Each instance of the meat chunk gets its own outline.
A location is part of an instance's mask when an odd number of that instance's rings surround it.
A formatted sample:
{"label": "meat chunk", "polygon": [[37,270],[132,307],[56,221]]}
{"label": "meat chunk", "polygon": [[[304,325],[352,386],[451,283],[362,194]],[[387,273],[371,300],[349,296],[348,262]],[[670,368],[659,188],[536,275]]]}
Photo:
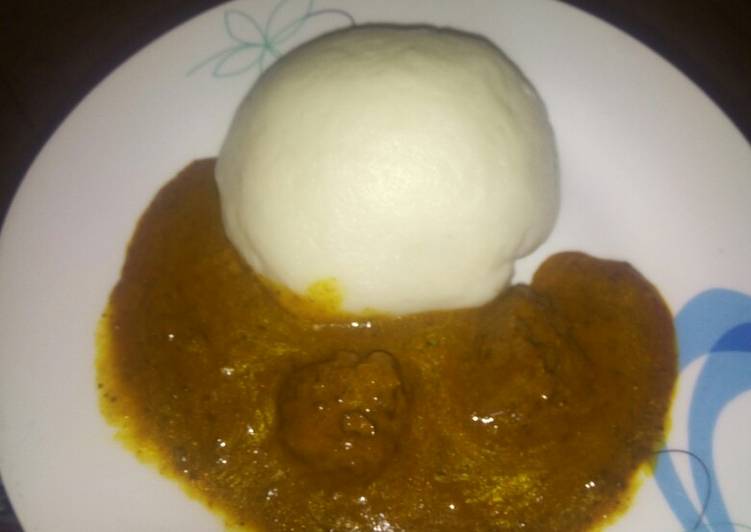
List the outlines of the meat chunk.
{"label": "meat chunk", "polygon": [[569,404],[578,404],[577,415],[588,416],[588,401],[577,401],[577,397],[587,397],[591,388],[591,361],[589,355],[581,350],[571,333],[571,326],[558,311],[553,301],[525,286],[518,285],[510,288],[500,299],[487,308],[486,320],[475,357],[470,357],[456,373],[467,375],[461,386],[467,391],[461,395],[469,410],[468,421],[500,442],[524,441],[526,445],[536,445],[551,438],[550,427],[565,421],[575,426]]}
{"label": "meat chunk", "polygon": [[389,353],[378,351],[363,356],[348,352],[339,353],[332,359],[305,366],[291,373],[283,384],[278,401],[281,439],[290,452],[296,456],[312,471],[327,473],[329,478],[336,481],[369,479],[377,475],[395,452],[408,419],[408,401],[397,362]]}

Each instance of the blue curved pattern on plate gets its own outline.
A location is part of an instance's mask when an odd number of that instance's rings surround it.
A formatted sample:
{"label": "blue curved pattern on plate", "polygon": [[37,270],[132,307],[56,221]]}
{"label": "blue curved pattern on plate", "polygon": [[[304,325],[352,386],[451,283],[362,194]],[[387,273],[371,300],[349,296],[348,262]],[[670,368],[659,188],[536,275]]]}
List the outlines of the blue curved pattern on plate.
{"label": "blue curved pattern on plate", "polygon": [[266,23],[262,25],[252,15],[236,10],[227,10],[224,14],[224,28],[233,44],[203,60],[188,71],[188,76],[206,66],[213,63],[212,75],[217,78],[236,76],[256,69],[261,73],[269,59],[273,60],[282,55],[280,47],[298,32],[308,20],[314,17],[328,16],[340,18],[354,25],[354,18],[345,11],[337,9],[315,9],[314,0],[281,0],[272,10]]}
{"label": "blue curved pattern on plate", "polygon": [[[675,319],[680,357],[680,371],[702,356],[708,356],[692,393],[689,411],[689,446],[687,450],[666,449],[659,454],[655,476],[658,484],[673,511],[686,530],[703,530],[717,532],[751,528],[731,521],[714,471],[713,448],[714,433],[721,410],[736,397],[751,389],[751,296],[730,290],[714,289],[700,294],[687,303]],[[671,458],[676,452],[690,456],[691,473],[702,507],[698,509],[689,497],[686,486],[679,479]]]}

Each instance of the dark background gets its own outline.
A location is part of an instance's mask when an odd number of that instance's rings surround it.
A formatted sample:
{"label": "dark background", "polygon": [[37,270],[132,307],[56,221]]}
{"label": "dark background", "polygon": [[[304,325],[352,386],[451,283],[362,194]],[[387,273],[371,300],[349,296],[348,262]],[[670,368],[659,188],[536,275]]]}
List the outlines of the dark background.
{"label": "dark background", "polygon": [[[57,126],[94,85],[141,47],[178,24],[222,2],[217,0],[0,0],[0,182],[0,221],[4,217],[15,190],[34,157]],[[569,4],[579,7],[620,28],[654,49],[696,82],[725,112],[747,138],[751,140],[751,0],[564,0]],[[0,532],[20,531],[11,515],[0,485]]]}

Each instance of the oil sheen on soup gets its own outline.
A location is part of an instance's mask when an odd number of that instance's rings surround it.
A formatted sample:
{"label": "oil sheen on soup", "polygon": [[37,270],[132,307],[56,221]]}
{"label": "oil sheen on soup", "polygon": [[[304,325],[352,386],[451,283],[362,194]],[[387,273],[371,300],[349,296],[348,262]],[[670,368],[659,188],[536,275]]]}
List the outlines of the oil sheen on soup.
{"label": "oil sheen on soup", "polygon": [[537,270],[531,285],[514,285],[484,307],[395,317],[318,316],[291,312],[283,293],[255,275],[227,241],[223,229],[211,159],[194,162],[160,191],[141,219],[130,244],[120,280],[114,288],[100,326],[98,376],[102,410],[127,447],[222,516],[229,526],[258,530],[478,530],[587,530],[606,522],[627,503],[635,472],[650,461],[661,444],[676,371],[676,350],[671,315],[656,289],[627,263],[601,260],[573,251],[552,256]]}

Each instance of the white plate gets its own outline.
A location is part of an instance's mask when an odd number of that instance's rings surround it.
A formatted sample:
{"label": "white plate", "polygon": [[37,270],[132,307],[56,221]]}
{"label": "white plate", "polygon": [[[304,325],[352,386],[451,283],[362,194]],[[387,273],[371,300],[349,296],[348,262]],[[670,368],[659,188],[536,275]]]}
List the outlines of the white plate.
{"label": "white plate", "polygon": [[[559,140],[563,174],[563,209],[552,239],[520,266],[518,278],[524,281],[544,257],[560,249],[581,249],[597,255],[629,259],[660,288],[675,311],[687,307],[678,319],[683,369],[668,447],[693,452],[701,462],[679,453],[661,456],[658,478],[645,481],[629,513],[614,526],[626,530],[680,531],[695,526],[709,485],[711,493],[703,522],[716,530],[731,530],[719,522],[751,523],[751,297],[751,238],[751,149],[727,118],[687,79],[642,45],[598,20],[559,3],[536,0],[382,2],[331,0],[258,1],[234,2],[202,14],[142,50],[99,85],[64,122],[34,162],[12,205],[0,242],[0,468],[13,503],[27,532],[134,531],[220,531],[221,521],[115,443],[111,431],[98,414],[93,361],[95,326],[123,260],[125,247],[138,216],[160,186],[191,159],[215,155],[235,106],[258,74],[261,63],[324,30],[357,21],[419,22],[453,26],[484,34],[499,44],[525,71],[546,99]],[[734,290],[696,296],[717,286]]]}

